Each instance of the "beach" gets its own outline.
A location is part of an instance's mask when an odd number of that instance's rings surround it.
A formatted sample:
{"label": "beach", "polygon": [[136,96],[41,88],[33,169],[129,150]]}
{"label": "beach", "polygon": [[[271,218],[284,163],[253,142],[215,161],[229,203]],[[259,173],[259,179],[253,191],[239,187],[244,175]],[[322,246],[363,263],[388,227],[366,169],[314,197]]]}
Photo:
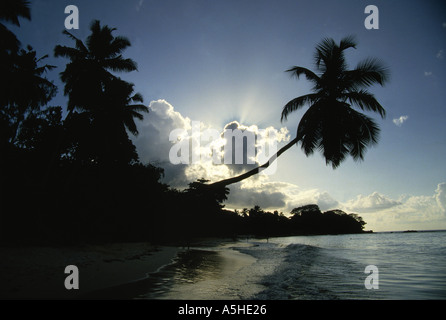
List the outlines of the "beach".
{"label": "beach", "polygon": [[[446,231],[437,232],[352,234],[341,235],[281,237],[265,239],[210,239],[197,241],[188,245],[157,246],[147,243],[128,243],[71,247],[32,247],[0,248],[0,299],[93,299],[192,300],[366,300],[410,299],[415,300],[446,299]],[[79,270],[79,289],[67,290],[63,284],[68,275],[63,272],[67,265],[76,265]],[[371,266],[375,267],[377,286],[372,289],[366,285],[369,275],[365,270]]]}
{"label": "beach", "polygon": [[[117,243],[115,244],[89,245],[68,247],[0,247],[0,299],[81,299],[95,293],[125,284],[130,283],[146,278],[148,274],[155,272],[172,261],[183,248],[175,246],[158,246],[147,243]],[[66,290],[65,285],[65,280],[70,274],[65,274],[65,267],[69,265],[75,265],[79,272],[79,289]],[[92,295],[96,298],[101,299],[101,295]]]}

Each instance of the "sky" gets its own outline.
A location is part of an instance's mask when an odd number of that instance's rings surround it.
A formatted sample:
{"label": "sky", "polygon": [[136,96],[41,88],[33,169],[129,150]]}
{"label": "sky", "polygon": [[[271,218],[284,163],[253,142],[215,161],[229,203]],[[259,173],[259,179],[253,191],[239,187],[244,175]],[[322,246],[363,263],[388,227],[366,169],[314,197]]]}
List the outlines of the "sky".
{"label": "sky", "polygon": [[[294,207],[312,203],[318,204],[323,211],[337,208],[349,213],[358,213],[367,222],[366,229],[382,231],[446,229],[446,90],[446,4],[442,0],[384,1],[341,0],[337,1],[305,0],[104,0],[88,1],[34,0],[31,4],[32,21],[21,20],[21,27],[10,26],[24,46],[30,44],[40,56],[50,55],[44,62],[58,67],[46,75],[59,86],[59,92],[49,105],[67,105],[59,75],[68,61],[53,55],[55,45],[75,45],[62,32],[65,28],[65,6],[76,5],[79,11],[79,29],[68,30],[77,37],[86,40],[92,19],[100,20],[101,24],[116,28],[114,35],[126,36],[132,44],[123,54],[137,62],[139,71],[118,75],[135,85],[135,91],[142,93],[150,112],[138,125],[140,134],[133,138],[142,162],[158,164],[165,169],[165,182],[180,188],[201,177],[214,181],[243,172],[249,165],[214,164],[209,159],[193,164],[173,164],[169,155],[178,142],[171,135],[173,131],[183,133],[184,138],[197,143],[205,132],[223,132],[225,128],[237,128],[258,134],[259,156],[267,144],[280,147],[295,136],[298,123],[305,110],[290,115],[287,121],[280,122],[281,109],[289,100],[310,92],[311,86],[304,78],[294,79],[284,71],[293,66],[302,66],[314,70],[313,60],[314,48],[326,36],[338,42],[345,36],[354,35],[358,43],[357,48],[346,51],[347,62],[352,69],[360,60],[370,57],[378,57],[389,67],[391,74],[389,84],[369,89],[386,110],[386,119],[372,115],[381,127],[379,144],[369,149],[362,163],[348,159],[334,171],[317,152],[308,158],[297,145],[279,157],[274,170],[233,185],[226,207],[230,209],[250,208],[256,205],[288,214]],[[369,14],[363,12],[370,3],[378,8],[378,29],[367,29],[364,23]],[[217,136],[214,143],[225,143]]]}

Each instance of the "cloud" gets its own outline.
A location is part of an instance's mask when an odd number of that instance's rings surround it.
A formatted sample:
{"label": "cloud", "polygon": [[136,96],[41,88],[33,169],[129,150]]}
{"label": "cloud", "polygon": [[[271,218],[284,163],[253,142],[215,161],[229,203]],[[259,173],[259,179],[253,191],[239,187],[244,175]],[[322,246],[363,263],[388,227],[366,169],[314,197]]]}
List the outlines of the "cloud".
{"label": "cloud", "polygon": [[442,212],[446,214],[446,183],[439,183],[435,192],[435,193],[434,197],[439,208]]}
{"label": "cloud", "polygon": [[433,73],[429,71],[430,72],[426,71],[425,70],[424,75],[427,77],[432,76]]}
{"label": "cloud", "polygon": [[442,229],[446,227],[446,183],[439,183],[432,195],[403,195],[397,200],[391,199],[376,192],[368,196],[359,196],[355,199],[348,201],[344,204],[345,208],[353,210],[360,214],[372,229],[384,230],[431,229]]}
{"label": "cloud", "polygon": [[[165,182],[175,187],[186,187],[188,183],[203,178],[212,181],[217,181],[241,173],[267,161],[270,156],[277,151],[278,143],[290,140],[288,130],[284,128],[277,129],[273,127],[262,129],[255,125],[245,125],[235,121],[228,123],[220,130],[212,128],[207,124],[197,121],[193,121],[175,110],[171,104],[164,100],[151,101],[149,106],[150,112],[138,125],[139,135],[133,139],[142,163],[150,162],[164,168],[166,173]],[[239,135],[238,141],[244,141],[241,137],[246,136],[244,143],[237,143],[237,138],[232,138],[235,134]],[[266,169],[263,173],[269,173]]]}
{"label": "cloud", "polygon": [[150,101],[149,108],[149,114],[145,116],[143,121],[138,122],[137,126],[138,126],[139,135],[134,140],[135,146],[136,146],[142,162],[149,162],[156,161],[162,162],[169,161],[169,151],[171,147],[171,143],[169,140],[169,135],[173,130],[178,129],[190,130],[192,125],[190,119],[181,115],[180,113],[175,111],[173,106],[164,100]]}
{"label": "cloud", "polygon": [[[261,130],[257,125],[252,125],[248,126],[241,124],[237,121],[232,121],[224,126],[223,132],[220,135],[222,140],[219,144],[224,147],[223,157],[225,162],[234,174],[243,172],[254,168],[254,167],[264,163],[278,150],[278,143],[290,140],[287,128],[277,129],[271,126]],[[265,174],[274,174],[276,162],[275,161],[268,170]],[[240,143],[243,140],[239,138],[239,143],[236,143],[236,137],[243,137],[246,143]]]}
{"label": "cloud", "polygon": [[173,165],[169,159],[169,152],[172,144],[169,140],[169,135],[171,131],[180,128],[186,130],[191,130],[191,120],[175,111],[173,106],[164,100],[152,101],[149,105],[149,114],[144,117],[144,120],[137,123],[139,134],[137,137],[132,138],[138,152],[141,163],[152,163],[165,169],[165,181],[173,186],[187,185],[187,178],[184,165]]}
{"label": "cloud", "polygon": [[404,122],[408,120],[409,116],[408,115],[404,115],[397,118],[393,119],[393,123],[399,127],[401,127]]}
{"label": "cloud", "polygon": [[245,187],[241,184],[234,185],[230,187],[230,194],[226,203],[225,203],[228,208],[234,208],[238,209],[247,208],[251,208],[257,205],[266,210],[274,210],[286,207],[287,194],[271,186],[275,183],[269,183],[269,187],[264,186],[263,188],[259,188]]}
{"label": "cloud", "polygon": [[391,208],[397,206],[401,204],[401,202],[389,198],[377,192],[373,192],[373,193],[367,196],[359,195],[355,199],[347,201],[344,205],[349,211],[353,211],[361,213],[364,212],[373,212]]}
{"label": "cloud", "polygon": [[296,194],[289,197],[289,201],[287,207],[287,212],[289,212],[294,208],[310,204],[314,204],[318,205],[322,212],[327,210],[339,208],[340,203],[332,197],[329,193],[325,191],[321,191],[317,189],[311,189],[309,190],[301,190]]}
{"label": "cloud", "polygon": [[437,52],[436,57],[438,59],[443,59],[444,57],[444,51],[445,50],[441,49]]}

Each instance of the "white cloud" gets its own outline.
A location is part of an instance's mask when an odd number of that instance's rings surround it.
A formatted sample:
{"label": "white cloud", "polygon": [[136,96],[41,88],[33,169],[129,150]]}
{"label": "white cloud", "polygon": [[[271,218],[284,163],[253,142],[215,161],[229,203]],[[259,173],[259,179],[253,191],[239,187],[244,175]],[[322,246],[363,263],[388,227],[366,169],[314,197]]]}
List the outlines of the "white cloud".
{"label": "white cloud", "polygon": [[191,130],[191,121],[188,117],[183,117],[180,113],[175,111],[172,105],[170,105],[166,100],[158,100],[156,101],[152,101],[149,105],[149,114],[145,116],[143,121],[137,122],[139,134],[134,140],[136,146],[142,162],[158,161],[162,162],[169,161],[169,152],[171,145],[169,138],[170,132],[175,129]]}
{"label": "white cloud", "polygon": [[[237,184],[230,187],[230,192],[227,203],[225,203],[228,208],[242,209],[243,208],[251,208],[257,205],[266,210],[274,210],[282,208],[286,206],[287,195],[283,192],[273,187],[269,189],[266,185],[261,188],[244,187],[243,184]],[[269,186],[270,187],[275,183],[270,183]]]}
{"label": "white cloud", "polygon": [[434,196],[437,204],[440,210],[445,214],[446,214],[446,183],[440,183],[435,191],[435,195]]}
{"label": "white cloud", "polygon": [[393,123],[398,126],[401,127],[404,122],[408,120],[409,116],[407,115],[403,115],[398,118],[393,119]]}
{"label": "white cloud", "polygon": [[347,209],[357,210],[367,223],[371,229],[380,230],[399,230],[416,229],[420,230],[425,229],[444,229],[446,225],[446,183],[439,183],[432,195],[406,195],[402,196],[397,200],[391,199],[376,192],[368,196],[359,196],[355,199],[348,201],[344,204]]}
{"label": "white cloud", "polygon": [[443,22],[442,25],[443,28],[446,28],[446,22]]}
{"label": "white cloud", "polygon": [[443,59],[444,55],[444,51],[445,50],[441,49],[437,52],[436,57],[438,59]]}
{"label": "white cloud", "polygon": [[[234,121],[228,124],[221,130],[211,128],[205,123],[194,121],[176,111],[173,106],[164,100],[151,101],[149,106],[150,112],[138,125],[139,135],[133,139],[142,163],[152,162],[166,169],[166,182],[176,187],[186,187],[188,183],[200,178],[216,181],[238,174],[252,168],[260,163],[264,163],[276,150],[279,143],[289,140],[288,130],[284,128],[277,129],[273,127],[262,129],[255,125],[248,126]],[[224,135],[225,129],[239,129],[240,132],[252,134],[255,153],[249,153],[246,145],[234,145],[235,153],[239,152],[242,156],[243,161],[239,164],[228,163],[224,164],[225,152],[229,153],[226,159],[233,160],[233,149],[226,148],[227,142]],[[170,156],[172,147],[178,142],[170,140],[172,132],[175,139],[180,139],[184,149],[177,145],[178,153],[182,156],[182,151],[184,150],[183,164],[173,165]],[[168,172],[175,172],[174,176]],[[175,157],[175,152],[171,153]]]}
{"label": "white cloud", "polygon": [[377,192],[373,192],[373,193],[367,196],[359,195],[354,199],[348,201],[344,204],[349,211],[353,211],[361,213],[362,212],[374,212],[394,207],[401,204],[401,202],[389,198]]}
{"label": "white cloud", "polygon": [[327,210],[339,208],[339,202],[332,197],[328,192],[315,189],[308,190],[302,190],[288,198],[289,200],[287,207],[287,212],[289,212],[294,208],[310,204],[317,204],[322,211],[327,211]]}
{"label": "white cloud", "polygon": [[426,71],[425,70],[424,75],[427,77],[432,76],[433,73],[429,71],[430,72]]}

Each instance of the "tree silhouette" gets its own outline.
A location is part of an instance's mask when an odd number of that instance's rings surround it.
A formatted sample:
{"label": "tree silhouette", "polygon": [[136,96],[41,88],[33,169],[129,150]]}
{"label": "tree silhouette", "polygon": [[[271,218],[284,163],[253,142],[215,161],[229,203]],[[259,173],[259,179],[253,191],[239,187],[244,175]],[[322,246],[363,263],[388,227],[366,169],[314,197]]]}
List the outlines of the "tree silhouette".
{"label": "tree silhouette", "polygon": [[69,32],[64,29],[63,33],[75,41],[75,48],[57,45],[54,50],[55,56],[69,58],[71,61],[67,64],[66,68],[61,74],[61,79],[65,84],[64,94],[69,96],[68,107],[68,111],[71,112],[75,109],[82,111],[95,109],[101,102],[104,87],[108,81],[117,78],[109,71],[122,72],[129,72],[137,70],[136,62],[130,59],[123,59],[122,52],[131,45],[127,38],[120,36],[115,37],[112,33],[117,29],[106,26],[101,27],[99,20],[94,20],[90,26],[91,34],[88,36],[85,44]]}
{"label": "tree silhouette", "polygon": [[[57,89],[55,85],[42,75],[55,67],[49,65],[39,66],[40,62],[48,56],[37,59],[36,53],[30,45],[25,49],[20,49],[20,43],[14,34],[4,25],[0,22],[0,72],[1,76],[0,93],[0,120],[2,123],[2,140],[10,143],[14,143],[18,133],[20,125],[30,113],[38,111],[54,97]],[[0,20],[4,21],[20,26],[19,19],[21,17],[30,20],[31,18],[29,6],[29,2],[21,0],[5,0],[0,3]]]}
{"label": "tree silhouette", "polygon": [[[20,27],[19,17],[31,20],[31,15],[29,5],[29,1],[21,0],[2,0],[0,3],[0,20],[2,20],[13,24]],[[15,52],[19,49],[20,43],[15,34],[10,31],[7,27],[0,23],[0,48],[2,51],[6,49],[10,52]]]}
{"label": "tree silhouette", "polygon": [[21,49],[16,55],[14,54],[12,59],[13,63],[11,67],[7,83],[4,84],[3,89],[5,93],[2,98],[3,111],[8,115],[12,125],[10,144],[15,141],[20,125],[29,114],[36,111],[40,111],[40,108],[46,105],[55,95],[57,91],[57,87],[53,83],[43,76],[46,72],[56,67],[49,65],[38,66],[40,62],[48,56],[46,55],[40,58],[36,58],[36,53],[31,46],[27,46],[27,50]]}
{"label": "tree silhouette", "polygon": [[[65,84],[64,94],[69,96],[67,122],[69,126],[76,129],[72,134],[81,139],[77,141],[83,149],[78,153],[84,160],[93,162],[108,161],[114,161],[128,163],[138,159],[135,149],[127,134],[126,129],[134,135],[138,134],[134,118],[143,119],[142,113],[149,111],[147,107],[141,104],[131,104],[135,102],[143,102],[142,95],[133,93],[133,85],[122,80],[110,72],[130,72],[137,69],[136,63],[132,60],[123,58],[122,52],[131,45],[126,37],[112,35],[116,29],[105,26],[101,27],[100,22],[95,19],[90,26],[91,33],[87,38],[85,44],[66,30],[62,32],[75,41],[75,48],[57,45],[54,51],[56,57],[65,57],[71,59],[60,77]],[[73,115],[78,110],[81,114]]]}
{"label": "tree silhouette", "polygon": [[289,114],[302,108],[307,105],[309,106],[299,123],[296,137],[283,147],[264,164],[238,176],[226,179],[210,184],[210,186],[226,186],[246,179],[265,169],[284,152],[294,145],[300,142],[302,150],[308,156],[319,150],[330,165],[336,169],[349,154],[355,161],[363,160],[367,147],[378,143],[379,128],[376,122],[370,117],[356,110],[377,112],[381,117],[385,118],[385,110],[370,92],[365,89],[375,84],[384,85],[388,79],[388,71],[378,59],[370,58],[359,62],[355,69],[349,71],[345,58],[345,50],[357,46],[355,39],[350,36],[341,40],[339,45],[332,39],[326,38],[316,46],[315,61],[316,73],[304,67],[295,66],[286,71],[298,78],[303,75],[313,84],[313,93],[298,97],[288,102],[282,110],[281,121],[287,120]]}

